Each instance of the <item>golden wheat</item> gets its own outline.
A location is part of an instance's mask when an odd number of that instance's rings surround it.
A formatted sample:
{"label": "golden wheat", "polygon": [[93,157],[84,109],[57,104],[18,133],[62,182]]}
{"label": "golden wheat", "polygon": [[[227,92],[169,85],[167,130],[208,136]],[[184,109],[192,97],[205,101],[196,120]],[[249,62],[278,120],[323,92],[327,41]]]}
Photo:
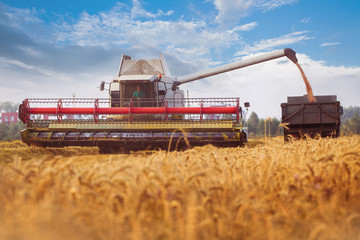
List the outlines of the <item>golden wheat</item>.
{"label": "golden wheat", "polygon": [[135,153],[127,155],[98,155],[95,148],[41,149],[22,145],[18,142],[0,144],[0,217],[2,221],[0,228],[0,239],[272,239],[360,239],[360,136],[352,136],[335,139],[303,140],[285,144],[281,138],[251,140],[244,148],[218,148],[211,146],[198,147],[182,152],[171,152]]}

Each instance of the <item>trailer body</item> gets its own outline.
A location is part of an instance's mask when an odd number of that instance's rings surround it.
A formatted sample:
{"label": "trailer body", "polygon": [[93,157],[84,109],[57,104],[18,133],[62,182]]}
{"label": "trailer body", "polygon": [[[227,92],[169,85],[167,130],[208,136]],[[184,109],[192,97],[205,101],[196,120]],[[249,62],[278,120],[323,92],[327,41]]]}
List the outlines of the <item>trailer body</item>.
{"label": "trailer body", "polygon": [[315,96],[316,98],[316,102],[308,102],[307,96],[295,96],[287,98],[287,103],[281,103],[282,113],[282,123],[285,125],[284,134],[285,141],[293,137],[297,139],[302,138],[305,136],[314,137],[338,137],[340,132],[340,118],[342,114],[342,109],[336,95]]}

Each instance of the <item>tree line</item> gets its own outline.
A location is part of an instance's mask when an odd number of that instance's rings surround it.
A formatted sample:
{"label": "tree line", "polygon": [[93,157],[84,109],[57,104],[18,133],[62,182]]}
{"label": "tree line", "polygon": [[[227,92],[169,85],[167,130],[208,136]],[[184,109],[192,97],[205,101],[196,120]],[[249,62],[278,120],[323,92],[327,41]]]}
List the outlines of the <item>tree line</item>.
{"label": "tree line", "polygon": [[246,127],[247,125],[248,129],[249,138],[259,137],[270,136],[278,136],[283,135],[283,128],[279,126],[281,123],[280,119],[274,118],[268,118],[262,119],[264,118],[259,118],[257,114],[253,111],[250,115],[250,116],[246,122]]}
{"label": "tree line", "polygon": [[354,134],[360,134],[360,107],[358,106],[351,106],[347,108],[344,108],[344,111],[341,120],[341,133],[345,135]]}
{"label": "tree line", "polygon": [[8,125],[4,123],[0,123],[0,141],[4,141],[17,140],[21,139],[20,132],[21,130],[25,129],[26,125],[21,122],[16,122],[18,123],[12,123],[9,125]]}
{"label": "tree line", "polygon": [[[266,132],[266,136],[278,136],[283,135],[283,128],[279,126],[281,123],[281,119],[273,118],[259,118],[255,112],[252,112],[250,116],[246,122],[246,125],[248,128],[249,137],[264,137]],[[341,116],[341,120],[340,133],[343,135],[360,134],[360,107],[356,106],[351,106],[343,109],[343,115]]]}
{"label": "tree line", "polygon": [[[0,141],[16,140],[21,138],[20,135],[20,131],[24,129],[25,129],[25,125],[20,121],[19,122],[10,124],[0,123]],[[9,101],[5,101],[7,102],[0,102],[0,113],[5,112],[17,112],[19,104]]]}
{"label": "tree line", "polygon": [[0,102],[0,112],[17,112],[18,110],[19,104],[17,103],[15,103],[11,101],[7,101],[5,102]]}

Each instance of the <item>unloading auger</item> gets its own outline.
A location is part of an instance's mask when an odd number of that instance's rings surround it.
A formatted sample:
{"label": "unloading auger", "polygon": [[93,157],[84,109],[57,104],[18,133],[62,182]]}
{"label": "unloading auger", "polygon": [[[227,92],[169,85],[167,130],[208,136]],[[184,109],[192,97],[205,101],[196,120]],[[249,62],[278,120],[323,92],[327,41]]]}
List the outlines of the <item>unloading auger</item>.
{"label": "unloading auger", "polygon": [[[247,131],[242,122],[243,114],[239,98],[185,98],[184,91],[179,89],[180,85],[189,82],[286,56],[293,62],[297,63],[296,53],[291,49],[287,48],[207,70],[176,78],[172,78],[164,57],[160,54],[160,59],[140,60],[132,60],[130,56],[122,55],[118,75],[108,84],[109,98],[103,99],[83,99],[75,98],[53,99],[25,99],[19,107],[19,118],[28,126],[21,133],[22,141],[30,145],[45,147],[83,146],[98,146],[101,153],[115,152],[127,152],[131,150],[160,149],[180,149],[194,146],[210,144],[218,146],[242,146],[247,140]],[[101,91],[105,90],[106,83],[102,82],[100,86]],[[245,103],[246,108],[250,105]]]}

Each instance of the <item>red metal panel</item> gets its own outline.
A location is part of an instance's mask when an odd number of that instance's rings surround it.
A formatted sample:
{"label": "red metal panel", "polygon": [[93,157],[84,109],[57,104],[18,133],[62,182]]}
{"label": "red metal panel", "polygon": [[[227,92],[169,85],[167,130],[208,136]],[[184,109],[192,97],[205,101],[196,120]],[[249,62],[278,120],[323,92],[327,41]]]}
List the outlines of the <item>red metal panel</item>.
{"label": "red metal panel", "polygon": [[[47,116],[51,115],[56,116],[59,122],[62,121],[63,116],[67,115],[66,119],[70,119],[74,115],[92,115],[96,123],[99,121],[99,115],[117,115],[121,114],[125,115],[129,115],[130,122],[132,122],[133,114],[164,114],[166,122],[169,114],[192,115],[190,114],[200,115],[200,121],[203,121],[203,114],[233,114],[237,116],[234,120],[239,121],[239,100],[230,98],[220,98],[218,99],[177,99],[169,101],[167,99],[163,102],[159,102],[153,99],[148,100],[141,102],[145,104],[153,106],[139,107],[135,106],[132,99],[118,101],[125,107],[110,107],[112,104],[112,100],[104,99],[30,99],[24,100],[20,108],[19,118],[25,123],[29,121],[31,115],[40,115]],[[44,119],[46,118],[41,116],[37,119]],[[160,105],[159,107],[155,107],[155,105]]]}
{"label": "red metal panel", "polygon": [[115,108],[26,108],[24,113],[33,114],[91,114],[93,115],[95,111],[97,115],[98,114],[129,114],[129,112],[135,114],[162,114],[166,113],[173,114],[237,114],[237,107],[175,107],[131,107],[133,108],[125,107],[117,107]]}

